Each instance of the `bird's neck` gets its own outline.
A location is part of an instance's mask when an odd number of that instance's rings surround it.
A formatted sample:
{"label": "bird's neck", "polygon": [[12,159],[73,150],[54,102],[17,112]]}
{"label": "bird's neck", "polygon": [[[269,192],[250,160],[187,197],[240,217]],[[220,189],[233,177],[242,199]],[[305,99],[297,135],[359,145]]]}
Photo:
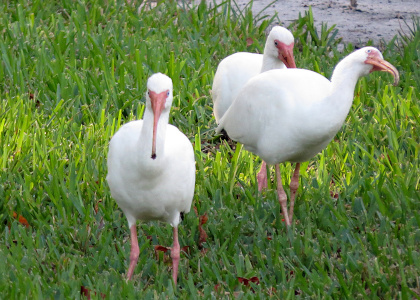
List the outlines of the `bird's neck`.
{"label": "bird's neck", "polygon": [[[152,154],[153,134],[153,127],[154,119],[153,112],[146,108],[144,113],[143,120],[143,125],[140,134],[139,143],[140,154],[150,158]],[[166,132],[167,127],[169,119],[169,113],[164,111],[163,111],[159,119],[156,132],[156,159],[161,158],[164,152]]]}
{"label": "bird's neck", "polygon": [[261,71],[261,73],[265,72],[269,70],[276,69],[280,69],[285,68],[285,66],[281,60],[271,55],[264,53],[263,57],[263,61]]}
{"label": "bird's neck", "polygon": [[345,119],[348,114],[352,104],[354,96],[355,87],[359,78],[363,75],[361,69],[356,67],[352,66],[352,61],[345,59],[338,64],[335,69],[331,78],[331,89],[328,96],[327,100],[327,104],[336,114],[336,116]]}
{"label": "bird's neck", "polygon": [[351,61],[342,60],[336,67],[331,78],[329,92],[326,91],[326,96],[323,101],[314,106],[313,111],[314,119],[313,128],[316,128],[319,133],[320,131],[323,140],[331,140],[340,129],[345,121],[353,102],[354,95],[354,91],[358,78],[362,75],[362,70],[356,66],[353,66]]}

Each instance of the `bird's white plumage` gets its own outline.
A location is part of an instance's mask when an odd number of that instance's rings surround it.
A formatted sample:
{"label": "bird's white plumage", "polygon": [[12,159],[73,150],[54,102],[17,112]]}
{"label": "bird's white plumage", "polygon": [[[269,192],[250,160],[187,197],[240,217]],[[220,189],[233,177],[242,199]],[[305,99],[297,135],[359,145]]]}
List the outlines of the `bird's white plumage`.
{"label": "bird's white plumage", "polygon": [[122,126],[112,139],[110,143],[108,157],[108,172],[107,179],[112,195],[125,214],[131,227],[137,219],[146,221],[151,220],[159,220],[167,222],[174,226],[178,226],[180,213],[190,211],[194,191],[195,177],[195,162],[193,148],[188,138],[175,127],[168,124],[169,113],[172,102],[172,81],[165,75],[158,73],[149,78],[147,88],[157,93],[169,91],[170,95],[167,100],[158,124],[157,132],[156,159],[151,159],[152,140],[153,114],[150,103],[150,97],[148,96],[143,120],[133,121]]}
{"label": "bird's white plumage", "polygon": [[195,176],[194,154],[190,141],[177,128],[171,125],[167,125],[164,147],[163,151],[159,151],[155,160],[151,160],[150,149],[140,153],[141,145],[140,133],[144,124],[143,120],[129,122],[122,127],[112,139],[108,157],[108,168],[109,172],[107,178],[111,191],[112,196],[124,212],[130,225],[134,224],[136,219],[145,221],[158,220],[167,222],[174,226],[178,226],[180,212],[189,213],[193,197]]}
{"label": "bird's white plumage", "polygon": [[359,77],[368,74],[372,69],[372,65],[366,64],[368,50],[380,52],[376,49],[371,47],[365,47],[351,54],[342,60],[335,69],[331,81],[319,74],[308,70],[296,69],[273,70],[262,73],[253,78],[246,84],[221,120],[217,132],[225,129],[230,138],[243,144],[246,149],[255,153],[269,164],[276,164],[287,161],[296,162],[306,161],[325,148],[341,127],[351,106],[353,99],[354,88]]}
{"label": "bird's white plumage", "polygon": [[218,66],[217,70],[214,77],[212,91],[212,96],[214,104],[214,113],[217,123],[218,123],[233,101],[239,92],[248,81],[248,80],[262,72],[273,69],[279,69],[286,68],[284,64],[278,57],[278,50],[275,45],[276,40],[280,41],[287,45],[293,44],[294,38],[291,32],[285,28],[280,26],[275,26],[270,32],[267,38],[264,51],[264,54],[258,54],[243,52],[233,54],[223,59]]}
{"label": "bird's white plumage", "polygon": [[[163,91],[168,90],[172,93],[173,87],[172,80],[167,76],[160,73],[156,73],[149,78],[147,82],[147,89],[159,93]],[[172,105],[172,98],[169,100],[167,100],[168,106]],[[150,100],[150,98],[147,99]]]}

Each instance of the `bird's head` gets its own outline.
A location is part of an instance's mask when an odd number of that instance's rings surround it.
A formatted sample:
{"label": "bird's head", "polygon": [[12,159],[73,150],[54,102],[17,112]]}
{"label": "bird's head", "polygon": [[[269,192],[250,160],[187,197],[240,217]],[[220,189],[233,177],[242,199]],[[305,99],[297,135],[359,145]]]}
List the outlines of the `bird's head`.
{"label": "bird's head", "polygon": [[399,81],[399,73],[397,69],[390,63],[383,59],[381,52],[377,49],[373,47],[365,47],[358,50],[354,53],[358,60],[362,61],[366,66],[366,74],[376,71],[382,71],[387,72],[392,74],[394,78],[394,85],[397,85]]}
{"label": "bird's head", "polygon": [[287,29],[283,27],[279,26],[274,26],[271,30],[268,36],[266,44],[265,52],[269,53],[279,59],[284,63],[287,68],[296,68],[293,52],[294,42],[294,38],[292,33]]}
{"label": "bird's head", "polygon": [[161,73],[157,73],[148,78],[147,82],[146,105],[146,109],[151,109],[154,117],[153,128],[153,132],[152,151],[151,158],[154,159],[156,158],[156,139],[158,123],[160,118],[163,111],[167,111],[169,113],[172,104],[173,96],[173,89],[172,80],[167,76]]}

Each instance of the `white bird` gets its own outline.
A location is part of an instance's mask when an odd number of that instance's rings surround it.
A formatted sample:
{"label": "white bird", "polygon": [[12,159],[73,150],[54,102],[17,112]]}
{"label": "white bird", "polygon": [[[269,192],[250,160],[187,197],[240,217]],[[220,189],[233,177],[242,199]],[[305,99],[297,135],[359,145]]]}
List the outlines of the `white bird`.
{"label": "white bird", "polygon": [[[399,82],[399,74],[395,67],[383,59],[381,52],[374,47],[365,47],[354,52],[343,59],[336,67],[332,76],[331,81],[319,74],[308,70],[298,69],[270,70],[254,77],[248,82],[220,121],[217,132],[225,130],[230,138],[243,144],[245,148],[259,156],[268,164],[276,164],[277,190],[279,200],[286,224],[290,225],[292,220],[295,196],[298,185],[299,163],[309,160],[328,145],[341,127],[352,105],[355,86],[359,78],[373,71],[385,71],[391,73],[394,77],[394,85]],[[287,212],[287,197],[283,189],[278,164],[286,161],[298,163],[291,181],[290,210]]]}
{"label": "white bird", "polygon": [[139,255],[139,248],[136,227],[136,220],[148,221],[157,220],[169,223],[173,226],[173,246],[171,250],[171,256],[173,263],[172,277],[176,285],[180,252],[177,228],[181,220],[180,215],[190,211],[194,192],[195,178],[195,161],[193,148],[188,138],[174,126],[168,124],[169,114],[173,99],[172,80],[164,74],[156,73],[147,80],[146,106],[143,120],[132,121],[121,127],[111,140],[108,155],[108,172],[107,179],[112,195],[127,218],[131,234],[131,244],[130,263],[126,277],[131,280]]}
{"label": "white bird", "polygon": [[[294,40],[293,34],[286,28],[279,26],[274,26],[270,32],[267,38],[264,50],[264,54],[259,54],[243,52],[235,53],[223,59],[219,64],[213,80],[212,95],[214,106],[214,114],[217,124],[228,109],[241,90],[250,79],[260,73],[273,69],[296,68],[293,54]],[[258,186],[260,191],[267,186],[267,180],[266,165],[264,161],[261,168],[257,176]]]}

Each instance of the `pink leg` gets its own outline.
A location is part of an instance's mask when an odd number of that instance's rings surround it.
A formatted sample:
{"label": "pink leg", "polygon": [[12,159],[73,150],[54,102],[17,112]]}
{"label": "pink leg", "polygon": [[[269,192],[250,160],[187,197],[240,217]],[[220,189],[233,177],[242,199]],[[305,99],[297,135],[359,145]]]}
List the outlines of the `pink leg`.
{"label": "pink leg", "polygon": [[139,248],[138,241],[137,237],[136,224],[135,224],[130,227],[131,238],[131,246],[130,259],[130,263],[129,268],[127,274],[127,280],[131,280],[135,267],[137,264],[138,259],[139,255]]}
{"label": "pink leg", "polygon": [[260,191],[260,192],[264,189],[268,187],[267,178],[267,167],[265,162],[263,160],[261,167],[261,168],[257,175],[258,191]]}
{"label": "pink leg", "polygon": [[293,216],[294,206],[296,193],[299,185],[299,179],[300,163],[296,163],[296,166],[293,175],[291,179],[290,188],[290,199],[289,218],[290,222],[292,222]]}
{"label": "pink leg", "polygon": [[275,167],[277,179],[277,188],[278,196],[281,207],[282,212],[285,220],[286,225],[290,227],[291,223],[289,219],[287,207],[287,196],[282,185],[281,175],[280,174],[279,166],[278,163]]}
{"label": "pink leg", "polygon": [[171,249],[171,255],[173,268],[172,273],[173,278],[175,286],[176,286],[177,282],[178,268],[180,257],[180,247],[178,239],[178,232],[177,227],[174,227],[173,230],[173,246]]}

